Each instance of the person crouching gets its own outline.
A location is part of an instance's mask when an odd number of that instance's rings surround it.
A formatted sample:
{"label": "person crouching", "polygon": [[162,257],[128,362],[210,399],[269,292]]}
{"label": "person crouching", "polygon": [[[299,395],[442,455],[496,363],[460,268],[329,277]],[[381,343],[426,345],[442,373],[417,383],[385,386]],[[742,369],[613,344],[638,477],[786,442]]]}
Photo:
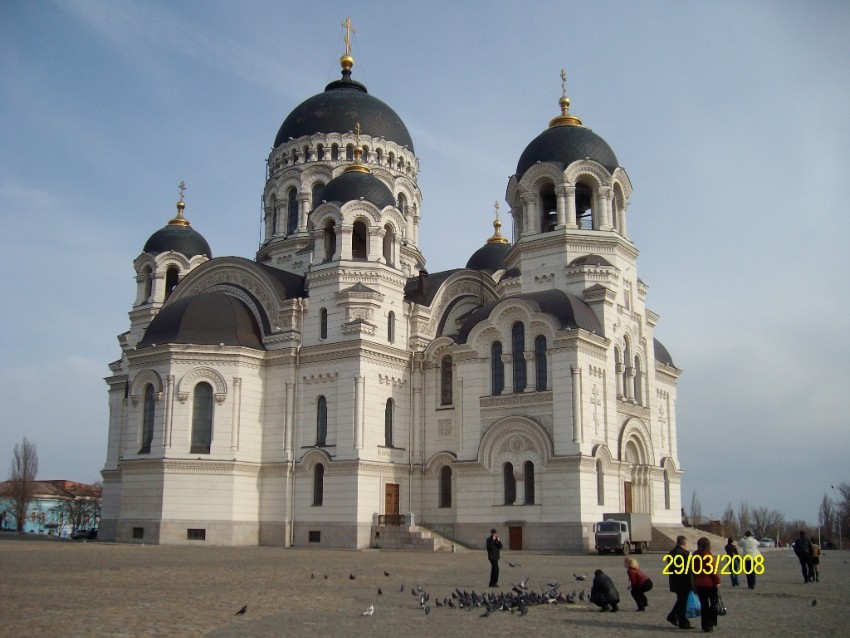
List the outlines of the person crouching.
{"label": "person crouching", "polygon": [[649,576],[639,568],[639,564],[637,560],[628,556],[624,561],[630,584],[630,592],[637,605],[637,612],[643,612],[648,605],[648,601],[646,593],[652,589],[653,583]]}
{"label": "person crouching", "polygon": [[592,583],[590,595],[590,602],[595,604],[600,607],[600,611],[618,612],[619,595],[615,586],[611,578],[600,569],[597,569]]}

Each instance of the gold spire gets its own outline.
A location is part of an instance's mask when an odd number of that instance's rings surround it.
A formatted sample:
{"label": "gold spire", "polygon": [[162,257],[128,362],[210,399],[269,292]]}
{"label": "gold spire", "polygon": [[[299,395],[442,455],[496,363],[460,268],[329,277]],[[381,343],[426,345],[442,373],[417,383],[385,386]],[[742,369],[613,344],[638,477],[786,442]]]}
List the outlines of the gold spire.
{"label": "gold spire", "polygon": [[361,127],[359,121],[355,125],[355,146],[353,150],[354,155],[354,159],[353,163],[345,168],[343,172],[352,172],[371,173],[371,170],[366,166],[362,164],[361,160],[363,149],[360,143],[360,139]]}
{"label": "gold spire", "polygon": [[582,124],[581,120],[576,116],[569,114],[570,99],[566,96],[566,74],[563,68],[560,73],[562,88],[562,95],[559,101],[561,109],[561,114],[550,121],[549,126],[551,128],[564,125],[581,126]]}
{"label": "gold spire", "polygon": [[345,53],[340,59],[340,63],[343,69],[347,71],[350,71],[354,64],[354,59],[351,55],[351,46],[350,37],[351,33],[355,33],[356,31],[351,22],[351,18],[347,17],[341,24],[347,30],[344,38],[345,44]]}
{"label": "gold spire", "polygon": [[500,229],[502,225],[499,219],[499,203],[494,201],[495,214],[495,218],[493,225],[495,231],[493,235],[487,240],[487,244],[510,244],[509,240],[500,234]]}
{"label": "gold spire", "polygon": [[185,181],[181,181],[178,187],[180,194],[180,198],[176,205],[177,209],[177,215],[168,222],[168,225],[173,225],[185,227],[191,226],[190,225],[189,221],[183,217],[183,212],[185,207],[184,198],[184,192],[186,189]]}

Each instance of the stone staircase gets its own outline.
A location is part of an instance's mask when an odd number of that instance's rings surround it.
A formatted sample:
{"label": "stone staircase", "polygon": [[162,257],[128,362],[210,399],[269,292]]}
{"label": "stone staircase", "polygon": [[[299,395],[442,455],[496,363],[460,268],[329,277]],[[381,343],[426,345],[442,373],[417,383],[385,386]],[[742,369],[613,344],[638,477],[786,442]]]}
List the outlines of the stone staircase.
{"label": "stone staircase", "polygon": [[699,538],[704,537],[708,538],[711,543],[711,550],[713,554],[724,553],[723,549],[727,542],[726,538],[697,529],[689,528],[679,525],[672,525],[668,526],[653,526],[653,530],[652,539],[650,545],[651,550],[656,552],[660,551],[665,553],[675,546],[677,536],[684,535],[687,539],[687,549],[692,552],[697,549],[697,542]]}
{"label": "stone staircase", "polygon": [[[466,548],[434,531],[418,525],[404,525],[400,526],[384,525],[373,529],[372,535],[373,541],[373,548],[397,550],[430,551],[464,551]],[[379,533],[377,539],[375,533]]]}

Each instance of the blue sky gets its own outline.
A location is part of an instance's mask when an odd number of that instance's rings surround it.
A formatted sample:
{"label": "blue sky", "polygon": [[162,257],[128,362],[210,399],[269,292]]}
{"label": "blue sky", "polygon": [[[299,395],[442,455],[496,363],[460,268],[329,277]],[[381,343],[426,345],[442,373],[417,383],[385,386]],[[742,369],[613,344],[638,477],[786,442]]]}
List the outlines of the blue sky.
{"label": "blue sky", "polygon": [[125,331],[135,291],[132,263],[148,237],[174,215],[180,180],[186,181],[186,216],[218,255],[253,256],[258,246],[265,160],[281,122],[296,105],[338,77],[344,17],[353,17],[354,76],[400,115],[410,130],[421,165],[419,183],[424,195],[420,242],[431,272],[462,265],[490,234],[494,200],[501,202],[520,153],[558,111],[561,67],[566,69],[573,112],[610,143],[633,183],[628,231],[641,252],[638,274],[650,286],[648,306],[662,317],[655,332],[684,372],[679,385],[678,416],[684,502],[696,490],[706,514],[720,514],[728,502],[777,508],[789,517],[815,521],[820,498],[830,485],[849,480],[850,404],[847,177],[850,173],[850,38],[850,5],[845,2],[546,2],[390,3],[216,2],[3,1],[0,5],[0,247],[0,475],[6,478],[14,444],[26,436],[39,446],[40,477],[95,481],[106,457],[108,363],[121,355],[115,336]]}

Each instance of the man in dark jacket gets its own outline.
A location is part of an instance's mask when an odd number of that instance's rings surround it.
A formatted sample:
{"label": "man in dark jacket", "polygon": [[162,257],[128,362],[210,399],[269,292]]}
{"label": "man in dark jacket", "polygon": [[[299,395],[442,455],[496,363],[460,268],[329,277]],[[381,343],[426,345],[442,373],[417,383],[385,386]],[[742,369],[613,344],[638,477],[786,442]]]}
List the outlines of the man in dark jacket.
{"label": "man in dark jacket", "polygon": [[[693,589],[693,576],[687,568],[689,553],[686,548],[687,541],[685,536],[678,536],[675,547],[667,554],[674,558],[669,565],[669,590],[676,594],[676,602],[667,617],[667,621],[683,629],[691,629],[692,627],[685,614],[688,595]],[[675,560],[676,556],[682,556],[680,566]]]}
{"label": "man in dark jacket", "polygon": [[491,564],[491,571],[489,587],[498,587],[499,569],[498,562],[500,558],[500,552],[502,545],[497,533],[497,529],[492,529],[490,535],[486,541],[486,547],[489,560]]}
{"label": "man in dark jacket", "polygon": [[804,583],[814,582],[814,556],[812,543],[810,539],[805,536],[805,531],[800,530],[799,537],[794,544],[794,550],[799,560],[802,570]]}
{"label": "man in dark jacket", "polygon": [[597,569],[592,583],[590,595],[590,602],[595,604],[600,607],[600,611],[618,612],[619,594],[611,578],[601,570]]}

